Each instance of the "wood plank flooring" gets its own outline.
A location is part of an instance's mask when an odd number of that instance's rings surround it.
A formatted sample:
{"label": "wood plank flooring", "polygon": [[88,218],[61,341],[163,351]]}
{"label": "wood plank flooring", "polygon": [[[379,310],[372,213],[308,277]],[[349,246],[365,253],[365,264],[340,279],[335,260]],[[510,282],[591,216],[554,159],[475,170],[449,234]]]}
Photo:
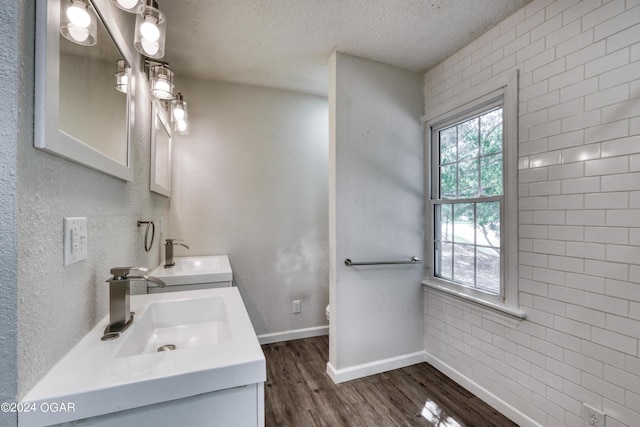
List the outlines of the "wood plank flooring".
{"label": "wood plank flooring", "polygon": [[267,427],[362,426],[370,427],[377,426],[437,426],[441,427],[482,426],[517,426],[427,363],[425,363],[336,385],[325,372],[328,359],[328,336],[262,345],[267,363],[267,381],[265,385],[265,410]]}

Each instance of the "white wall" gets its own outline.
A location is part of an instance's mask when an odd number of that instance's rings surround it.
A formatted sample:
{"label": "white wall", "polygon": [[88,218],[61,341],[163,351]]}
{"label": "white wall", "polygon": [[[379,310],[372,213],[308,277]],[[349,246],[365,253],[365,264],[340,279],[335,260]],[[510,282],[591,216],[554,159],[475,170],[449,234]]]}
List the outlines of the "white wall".
{"label": "white wall", "polygon": [[[33,148],[33,90],[34,10],[32,2],[22,2],[25,10],[15,25],[20,27],[15,33],[23,46],[25,70],[20,74],[22,85],[17,93],[19,109],[24,117],[18,128],[17,197],[18,214],[17,225],[17,282],[18,338],[17,357],[7,362],[18,374],[18,398],[26,393],[48,370],[108,312],[108,285],[110,267],[128,265],[155,266],[159,264],[159,244],[155,243],[152,252],[146,254],[143,248],[144,229],[137,227],[136,220],[148,218],[157,221],[161,215],[168,217],[168,199],[149,193],[150,114],[148,88],[139,70],[136,76],[135,124],[132,135],[134,182],[128,183]],[[68,216],[85,216],[88,220],[88,260],[63,267],[63,218]],[[134,292],[144,292],[142,283]]]}
{"label": "white wall", "polygon": [[[173,141],[174,159],[169,237],[182,239],[192,249],[176,248],[175,256],[218,254],[228,254],[234,274],[234,284],[240,291],[257,334],[271,340],[286,339],[288,332],[317,327],[316,333],[326,333],[325,307],[328,302],[328,110],[326,98],[288,91],[201,80],[182,79],[177,84],[188,103],[190,118],[190,135],[175,136]],[[298,314],[292,314],[292,300],[301,300],[303,310]]]}
{"label": "white wall", "polygon": [[470,89],[489,88],[501,75],[520,69],[519,110],[519,281],[521,306],[527,313],[527,321],[517,322],[425,288],[425,346],[433,363],[524,425],[535,422],[545,426],[582,426],[581,409],[582,401],[608,414],[607,426],[638,425],[640,411],[640,171],[640,6],[637,1],[561,0],[536,0],[425,74],[425,108],[427,112],[441,104],[462,97]]}
{"label": "white wall", "polygon": [[422,113],[421,76],[406,70],[336,52],[330,59],[330,134],[331,142],[330,215],[331,309],[329,374],[338,382],[414,363],[423,359],[423,320],[420,281],[424,273],[423,265],[399,265],[346,267],[343,261],[347,258],[357,261],[409,259],[414,256],[422,257],[424,248],[423,215],[424,176],[423,137],[420,117]]}

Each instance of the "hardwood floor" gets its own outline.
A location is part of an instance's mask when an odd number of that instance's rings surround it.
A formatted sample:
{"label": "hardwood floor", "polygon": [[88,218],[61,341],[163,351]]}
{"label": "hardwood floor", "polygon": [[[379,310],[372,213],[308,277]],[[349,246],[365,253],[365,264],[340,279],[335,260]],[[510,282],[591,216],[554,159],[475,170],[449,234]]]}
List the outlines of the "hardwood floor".
{"label": "hardwood floor", "polygon": [[325,372],[328,359],[328,336],[262,345],[267,363],[267,381],[265,385],[265,404],[266,426],[308,427],[319,426],[430,426],[449,427],[472,426],[512,426],[516,425],[431,366],[425,363],[336,385]]}

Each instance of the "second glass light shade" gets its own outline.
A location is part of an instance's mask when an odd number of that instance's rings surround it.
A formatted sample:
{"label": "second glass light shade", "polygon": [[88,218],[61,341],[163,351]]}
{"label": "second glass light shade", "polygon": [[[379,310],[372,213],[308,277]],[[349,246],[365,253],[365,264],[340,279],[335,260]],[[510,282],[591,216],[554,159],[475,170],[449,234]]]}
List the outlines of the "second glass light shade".
{"label": "second glass light shade", "polygon": [[144,4],[144,0],[112,0],[112,3],[121,9],[131,13],[138,13],[141,9]]}
{"label": "second glass light shade", "polygon": [[175,98],[171,103],[172,107],[171,109],[172,113],[172,120],[174,124],[174,131],[180,134],[184,135],[188,134],[189,130],[188,111],[187,106],[187,102],[183,98],[182,94],[178,93]]}
{"label": "second glass light shade", "polygon": [[157,1],[152,0],[148,0],[144,8],[141,8],[141,12],[136,17],[134,46],[136,50],[147,57],[157,59],[164,57],[165,47],[166,21],[165,15],[158,9]]}
{"label": "second glass light shade", "polygon": [[165,100],[170,100],[174,98],[173,92],[174,88],[174,72],[165,65],[156,65],[151,67],[150,92],[155,98]]}
{"label": "second glass light shade", "polygon": [[91,6],[85,0],[66,0],[61,3],[60,20],[60,33],[67,39],[77,44],[87,46],[91,46],[97,44],[97,18]]}
{"label": "second glass light shade", "polygon": [[128,93],[129,82],[129,78],[128,67],[126,63],[123,59],[117,60],[115,78],[116,76],[116,89],[121,92]]}

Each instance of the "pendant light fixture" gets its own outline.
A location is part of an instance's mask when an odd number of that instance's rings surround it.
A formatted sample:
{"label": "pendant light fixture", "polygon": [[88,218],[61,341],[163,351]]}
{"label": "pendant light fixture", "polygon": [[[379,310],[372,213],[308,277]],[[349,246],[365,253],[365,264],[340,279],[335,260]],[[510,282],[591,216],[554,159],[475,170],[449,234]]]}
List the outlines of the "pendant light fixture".
{"label": "pendant light fixture", "polygon": [[61,4],[60,29],[61,35],[70,41],[80,45],[89,46],[95,45],[97,41],[97,17],[92,8],[86,0],[63,0]]}
{"label": "pendant light fixture", "polygon": [[116,89],[121,92],[128,93],[129,81],[129,68],[124,60],[125,59],[118,59],[116,65],[116,71],[115,75],[116,79]]}
{"label": "pendant light fixture", "polygon": [[130,13],[136,13],[140,12],[144,4],[144,0],[112,0],[112,3],[121,9],[126,11]]}
{"label": "pendant light fixture", "polygon": [[163,100],[172,100],[174,97],[173,93],[174,87],[174,74],[167,64],[158,64],[150,63],[150,92],[155,98]]}
{"label": "pendant light fixture", "polygon": [[187,103],[180,92],[178,93],[172,102],[171,101],[172,120],[174,124],[174,130],[178,133],[186,136],[189,132],[189,125],[188,116]]}
{"label": "pendant light fixture", "polygon": [[154,0],[146,0],[144,7],[141,7],[136,19],[134,46],[136,50],[147,57],[156,59],[163,58],[165,50],[166,17],[158,8],[158,3]]}

